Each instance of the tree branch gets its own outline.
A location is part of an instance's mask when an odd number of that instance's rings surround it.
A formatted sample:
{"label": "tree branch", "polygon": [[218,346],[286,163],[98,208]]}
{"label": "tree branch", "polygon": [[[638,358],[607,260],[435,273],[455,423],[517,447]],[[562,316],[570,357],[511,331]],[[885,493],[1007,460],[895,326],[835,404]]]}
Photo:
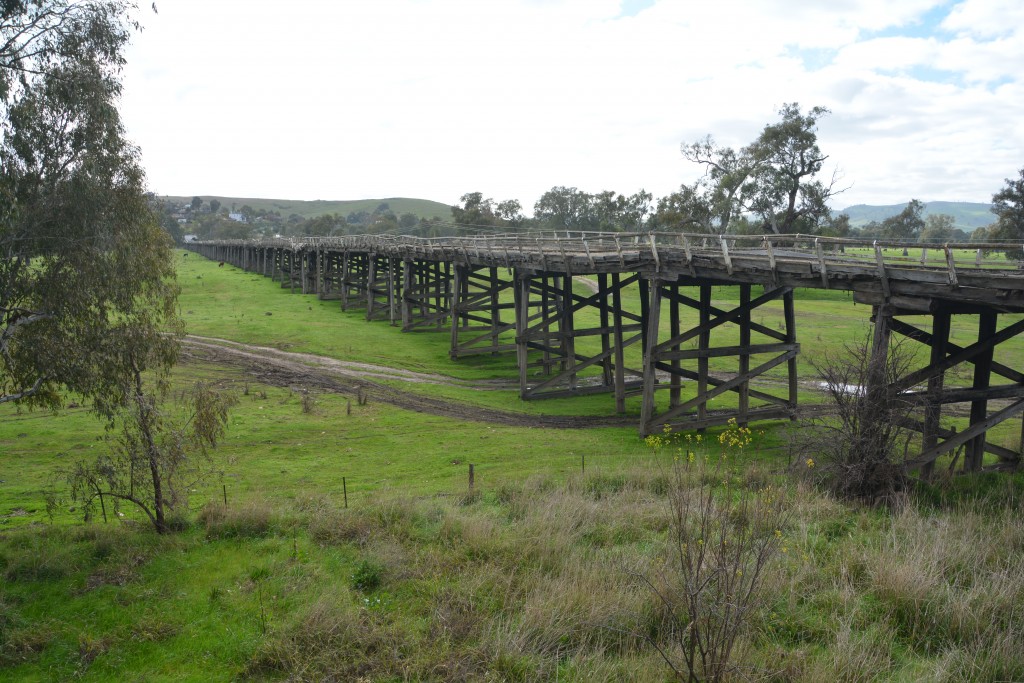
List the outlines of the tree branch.
{"label": "tree branch", "polygon": [[0,404],[21,400],[32,396],[38,393],[48,378],[47,376],[42,376],[37,379],[32,387],[16,394],[0,395]]}

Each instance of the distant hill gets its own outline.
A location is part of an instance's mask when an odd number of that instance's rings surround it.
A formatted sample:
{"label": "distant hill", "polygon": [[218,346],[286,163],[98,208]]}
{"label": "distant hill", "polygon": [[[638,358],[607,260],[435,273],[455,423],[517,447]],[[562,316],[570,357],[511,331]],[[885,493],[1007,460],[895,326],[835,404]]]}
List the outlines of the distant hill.
{"label": "distant hill", "polygon": [[[451,219],[450,205],[430,200],[406,198],[365,199],[357,200],[295,200],[231,197],[207,195],[199,195],[205,203],[215,199],[223,206],[236,210],[247,204],[256,211],[264,210],[269,212],[276,211],[285,219],[294,214],[307,218],[336,213],[345,216],[353,212],[365,211],[370,214],[382,203],[387,203],[391,211],[398,216],[409,212],[420,218],[434,218]],[[164,201],[186,203],[192,201],[192,196],[163,196]]]}
{"label": "distant hill", "polygon": [[[934,201],[925,203],[924,217],[933,214],[945,214],[953,216],[955,226],[969,232],[979,227],[987,226],[995,221],[995,216],[990,211],[991,204],[983,203]],[[900,213],[909,203],[904,203],[893,205],[854,205],[841,210],[836,213],[847,213],[850,217],[850,222],[853,227],[862,227],[872,221],[880,222],[886,218]]]}

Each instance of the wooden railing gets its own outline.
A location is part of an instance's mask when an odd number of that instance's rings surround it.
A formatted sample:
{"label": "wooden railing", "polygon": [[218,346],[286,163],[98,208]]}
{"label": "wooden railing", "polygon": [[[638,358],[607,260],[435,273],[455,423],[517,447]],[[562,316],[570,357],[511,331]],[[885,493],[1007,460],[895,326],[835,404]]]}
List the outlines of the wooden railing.
{"label": "wooden railing", "polygon": [[368,235],[204,241],[199,244],[277,248],[301,251],[315,249],[365,251],[403,258],[427,258],[457,262],[484,260],[510,266],[530,262],[544,266],[547,259],[557,260],[560,269],[598,266],[598,262],[612,267],[617,260],[621,268],[652,267],[656,271],[668,261],[688,267],[696,259],[712,260],[723,265],[730,274],[737,259],[762,261],[769,270],[774,270],[780,261],[799,261],[814,263],[824,280],[831,268],[854,265],[874,266],[883,277],[886,266],[946,271],[949,284],[956,285],[962,270],[1006,271],[1010,274],[1024,275],[1024,263],[1004,257],[1001,252],[1022,250],[1022,242],[940,243],[823,237],[808,235],[718,235],[659,232],[639,233],[566,231],[495,234],[491,235],[429,238],[394,235]]}

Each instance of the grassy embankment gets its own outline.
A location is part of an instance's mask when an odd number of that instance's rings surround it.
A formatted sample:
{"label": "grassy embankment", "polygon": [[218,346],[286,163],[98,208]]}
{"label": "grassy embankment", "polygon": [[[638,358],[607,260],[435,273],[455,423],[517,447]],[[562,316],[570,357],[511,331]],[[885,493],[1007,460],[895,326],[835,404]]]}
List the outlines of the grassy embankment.
{"label": "grassy embankment", "polygon": [[[57,415],[3,411],[0,419],[0,568],[0,680],[123,680],[336,679],[400,680],[659,680],[667,670],[642,635],[665,641],[667,630],[651,595],[630,576],[630,570],[648,571],[665,552],[671,456],[646,451],[631,429],[560,431],[498,427],[432,417],[372,403],[347,410],[347,397],[319,394],[314,412],[306,413],[297,391],[262,385],[227,369],[183,364],[174,381],[212,380],[239,393],[229,436],[216,454],[218,474],[192,497],[193,525],[167,538],[154,536],[127,508],[125,522],[81,524],[69,500],[50,522],[42,499],[55,468],[103,448],[101,426],[80,408]],[[770,425],[751,450],[735,460],[733,478],[743,486],[783,485],[791,489],[792,511],[781,555],[767,579],[768,602],[752,619],[738,661],[782,680],[1018,680],[1024,677],[1024,563],[1024,525],[1016,512],[1024,485],[1019,476],[956,481],[923,493],[895,514],[840,504],[793,477],[784,452],[767,450],[781,438]],[[194,333],[473,378],[511,375],[504,358],[454,364],[447,360],[447,335],[410,334],[335,311],[335,305],[287,293],[268,281],[189,257],[182,265],[182,311]],[[849,338],[839,321],[851,305],[826,299],[799,300],[801,316],[821,315],[823,346]],[[551,403],[519,404],[512,393],[449,389],[453,399],[544,412]],[[608,407],[595,398],[555,407],[559,411],[594,414]],[[477,464],[477,491],[466,492],[466,464]],[[805,351],[814,322],[800,318]],[[347,478],[349,509],[344,508],[340,478]]]}

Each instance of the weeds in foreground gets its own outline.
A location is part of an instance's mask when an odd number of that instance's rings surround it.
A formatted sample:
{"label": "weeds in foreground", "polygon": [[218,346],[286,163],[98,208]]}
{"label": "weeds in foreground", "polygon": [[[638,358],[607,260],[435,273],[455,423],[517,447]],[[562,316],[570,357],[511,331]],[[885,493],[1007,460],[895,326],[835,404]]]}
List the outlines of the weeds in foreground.
{"label": "weeds in foreground", "polygon": [[[543,474],[481,490],[477,501],[464,505],[458,495],[419,498],[393,493],[345,510],[327,494],[297,496],[293,504],[242,503],[205,510],[201,520],[180,534],[159,536],[138,523],[26,529],[0,534],[0,666],[8,679],[147,676],[173,671],[177,677],[272,680],[657,681],[673,675],[659,652],[669,655],[686,681],[683,641],[701,621],[690,618],[679,570],[678,494],[712,512],[712,532],[702,532],[705,577],[718,572],[701,598],[736,615],[736,606],[718,600],[752,573],[746,565],[715,563],[739,547],[720,541],[719,530],[749,529],[751,539],[771,527],[737,505],[745,493],[753,504],[782,479],[769,468],[730,467],[751,446],[737,428],[722,442],[674,441],[662,461],[679,454],[679,468],[592,469],[563,481]],[[982,502],[920,507],[912,499],[898,512],[848,505],[800,481],[782,506],[788,513],[774,558],[764,566],[751,609],[742,615],[723,679],[769,681],[1024,680],[1024,567],[1019,556],[1024,540],[1018,493],[993,490]],[[624,568],[642,568],[650,583],[679,598],[670,608],[643,580],[632,580]],[[130,653],[146,642],[160,643],[160,661],[141,660]],[[225,644],[224,654],[195,661],[202,640]],[[355,575],[381,577],[376,590],[353,585]],[[706,618],[722,624],[727,616],[722,610]]]}
{"label": "weeds in foreground", "polygon": [[733,481],[729,460],[752,443],[751,431],[731,420],[728,428],[719,435],[720,454],[709,455],[701,436],[688,435],[681,441],[667,430],[663,436],[648,437],[648,444],[657,449],[674,446],[673,481],[668,493],[671,513],[668,557],[649,574],[640,574],[643,581],[657,597],[664,614],[664,625],[671,647],[664,646],[653,636],[648,639],[679,679],[690,681],[722,681],[737,668],[733,661],[735,648],[754,611],[762,605],[761,582],[765,571],[782,546],[788,516],[785,493],[770,484],[756,490]]}

